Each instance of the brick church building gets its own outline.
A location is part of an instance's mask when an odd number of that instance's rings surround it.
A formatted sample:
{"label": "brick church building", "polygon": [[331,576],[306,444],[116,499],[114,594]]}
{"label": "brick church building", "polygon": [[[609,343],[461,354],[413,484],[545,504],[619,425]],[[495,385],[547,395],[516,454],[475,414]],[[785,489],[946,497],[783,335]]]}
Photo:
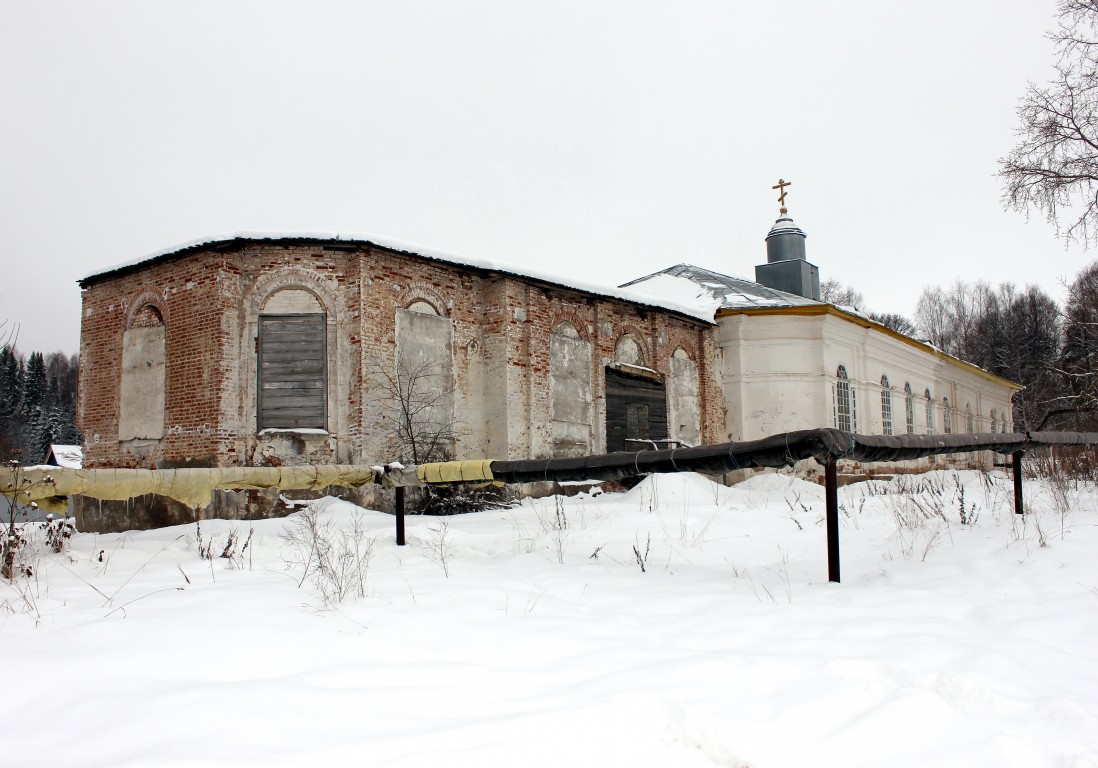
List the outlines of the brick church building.
{"label": "brick church building", "polygon": [[[724,406],[716,370],[712,317],[624,291],[597,291],[496,266],[467,262],[374,241],[333,237],[240,235],[190,245],[84,277],[79,422],[86,439],[85,467],[159,467],[382,462],[401,457],[393,409],[408,396],[420,398],[423,431],[446,431],[442,453],[455,457],[534,458],[625,450],[628,439],[698,443],[725,440]],[[419,394],[402,391],[415,378]]]}
{"label": "brick church building", "polygon": [[[818,269],[805,259],[805,236],[783,209],[766,238],[767,262],[756,267],[754,282],[683,263],[612,289],[371,239],[320,235],[238,235],[204,240],[82,278],[83,303],[78,421],[85,436],[85,466],[151,468],[419,462],[444,458],[532,459],[755,439],[792,430],[830,426],[850,433],[890,434],[1009,431],[1014,384],[874,321],[854,309],[820,301]],[[910,471],[991,460],[966,455],[911,462]],[[240,514],[228,500],[216,514]]]}

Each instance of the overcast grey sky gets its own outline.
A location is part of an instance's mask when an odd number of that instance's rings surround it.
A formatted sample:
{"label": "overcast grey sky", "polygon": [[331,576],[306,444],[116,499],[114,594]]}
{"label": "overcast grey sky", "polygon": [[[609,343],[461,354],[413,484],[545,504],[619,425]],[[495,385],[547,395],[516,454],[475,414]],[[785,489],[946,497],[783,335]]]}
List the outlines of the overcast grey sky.
{"label": "overcast grey sky", "polygon": [[0,216],[0,318],[20,325],[20,349],[78,350],[80,296],[75,281],[89,272],[197,238],[243,230],[365,232],[471,257],[496,260],[613,285],[682,261],[752,279],[778,206],[772,184],[790,179],[789,212],[807,233],[808,257],[822,273],[861,289],[870,309],[911,314],[922,288],[961,279],[1037,283],[1060,299],[1060,283],[1098,255],[1062,245],[1048,223],[1002,210],[995,162],[1013,146],[1016,106],[1027,82],[1051,77],[1054,0],[781,2],[479,2],[225,2],[16,2],[0,0]]}

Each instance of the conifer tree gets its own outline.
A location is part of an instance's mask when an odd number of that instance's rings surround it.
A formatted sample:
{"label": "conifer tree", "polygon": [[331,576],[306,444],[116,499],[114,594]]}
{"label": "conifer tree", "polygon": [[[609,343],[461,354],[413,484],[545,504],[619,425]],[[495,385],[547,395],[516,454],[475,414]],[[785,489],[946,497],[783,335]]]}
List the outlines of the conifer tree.
{"label": "conifer tree", "polygon": [[43,355],[39,352],[32,352],[27,361],[23,385],[23,394],[20,411],[21,458],[24,463],[35,464],[42,460],[48,447],[48,443],[43,447],[42,436],[45,420],[44,408],[48,383]]}
{"label": "conifer tree", "polygon": [[10,345],[5,345],[0,351],[0,459],[6,459],[17,450],[20,438],[18,428],[23,386],[23,363],[21,358]]}

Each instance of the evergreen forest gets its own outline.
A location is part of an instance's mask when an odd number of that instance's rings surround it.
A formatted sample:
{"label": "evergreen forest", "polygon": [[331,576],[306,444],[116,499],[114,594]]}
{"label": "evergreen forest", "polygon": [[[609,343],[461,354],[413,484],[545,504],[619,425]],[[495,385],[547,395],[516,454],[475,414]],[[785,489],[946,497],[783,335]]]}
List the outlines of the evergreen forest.
{"label": "evergreen forest", "polygon": [[43,461],[51,444],[82,444],[83,438],[76,425],[76,412],[78,369],[78,356],[57,352],[46,354],[34,351],[25,357],[9,344],[0,349],[0,457],[6,460],[14,458],[26,464],[37,464]]}

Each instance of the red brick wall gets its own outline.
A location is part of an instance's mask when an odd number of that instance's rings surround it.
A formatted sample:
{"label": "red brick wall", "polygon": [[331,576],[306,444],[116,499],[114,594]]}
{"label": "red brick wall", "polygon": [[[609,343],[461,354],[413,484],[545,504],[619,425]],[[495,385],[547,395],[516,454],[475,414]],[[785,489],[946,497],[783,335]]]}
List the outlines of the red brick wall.
{"label": "red brick wall", "polygon": [[[136,273],[103,280],[83,292],[79,423],[86,440],[85,466],[153,466],[178,463],[213,464],[216,460],[216,415],[218,402],[218,366],[221,355],[219,320],[227,306],[218,285],[220,256],[209,253],[201,253],[169,263],[153,265]],[[140,309],[150,303],[157,307],[165,323],[165,437],[159,446],[146,447],[136,453],[118,444],[119,392],[121,379],[122,339],[127,326],[141,319]]]}
{"label": "red brick wall", "polygon": [[[299,287],[317,294],[329,315],[329,437],[310,438],[303,454],[289,461],[383,462],[385,424],[380,414],[375,368],[395,365],[395,311],[421,299],[452,320],[457,409],[470,423],[458,446],[459,457],[519,458],[548,456],[551,445],[550,331],[563,320],[572,323],[591,344],[597,445],[604,445],[604,365],[614,359],[614,345],[624,332],[634,333],[646,348],[646,364],[670,379],[670,356],[680,346],[699,364],[702,436],[708,443],[726,439],[713,326],[648,307],[375,248],[328,249],[321,243],[248,243],[196,251],[95,282],[84,290],[79,421],[86,438],[86,466],[224,465],[262,463],[273,449],[255,434],[255,384],[254,321],[264,299],[280,287]],[[156,305],[166,326],[165,438],[157,446],[121,446],[117,440],[122,339],[128,320],[146,302]]]}

